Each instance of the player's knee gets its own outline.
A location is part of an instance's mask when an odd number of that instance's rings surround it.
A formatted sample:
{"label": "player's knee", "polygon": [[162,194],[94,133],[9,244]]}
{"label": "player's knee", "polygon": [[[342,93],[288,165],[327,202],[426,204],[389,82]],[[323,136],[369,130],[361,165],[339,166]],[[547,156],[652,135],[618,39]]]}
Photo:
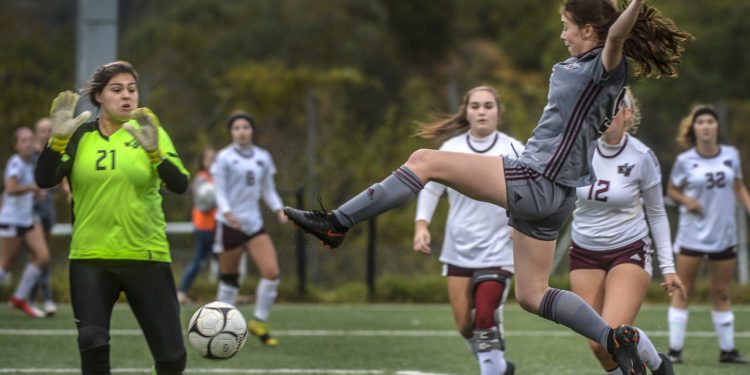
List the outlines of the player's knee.
{"label": "player's knee", "polygon": [[78,345],[80,350],[85,350],[109,345],[110,336],[108,331],[105,327],[91,326],[80,327],[78,334]]}
{"label": "player's knee", "polygon": [[168,360],[159,360],[155,361],[155,367],[157,374],[162,375],[177,375],[182,374],[186,366],[186,353],[183,351],[176,359]]}
{"label": "player's knee", "polygon": [[239,274],[227,274],[221,273],[220,278],[221,282],[234,287],[239,288]]}
{"label": "player's knee", "polygon": [[422,166],[423,166],[428,159],[428,154],[433,150],[424,149],[420,149],[415,151],[411,154],[407,160],[406,164],[409,168],[413,170]]}
{"label": "player's knee", "polygon": [[730,295],[729,288],[720,287],[718,288],[713,288],[712,290],[713,298],[715,302],[723,303],[727,303],[730,299]]}

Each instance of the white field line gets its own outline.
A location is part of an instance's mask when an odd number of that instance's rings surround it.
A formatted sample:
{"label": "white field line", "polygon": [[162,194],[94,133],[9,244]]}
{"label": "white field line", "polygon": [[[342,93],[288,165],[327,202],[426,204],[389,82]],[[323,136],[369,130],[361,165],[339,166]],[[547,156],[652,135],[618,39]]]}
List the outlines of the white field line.
{"label": "white field line", "polygon": [[[305,375],[327,374],[334,375],[382,375],[386,374],[405,375],[447,375],[449,374],[430,373],[411,370],[401,370],[391,373],[384,370],[346,369],[186,369],[183,373],[190,374],[277,374],[292,375],[296,374]],[[81,369],[75,368],[0,368],[0,373],[21,374],[72,374],[79,373]],[[152,369],[146,368],[122,368],[120,369],[112,369],[111,373],[125,373],[129,374],[136,373],[150,374]]]}
{"label": "white field line", "polygon": [[[302,337],[343,337],[347,336],[366,337],[453,337],[458,335],[456,331],[448,330],[274,330],[275,336]],[[0,336],[77,336],[77,331],[72,329],[0,329]],[[542,331],[530,330],[506,330],[504,333],[506,337],[561,337],[576,336],[577,334],[569,330]],[[143,336],[142,331],[138,329],[111,329],[110,336]],[[715,331],[690,331],[686,333],[688,337],[715,337]],[[650,337],[669,337],[669,331],[646,331]],[[750,338],[750,331],[739,331],[734,333],[736,338]]]}

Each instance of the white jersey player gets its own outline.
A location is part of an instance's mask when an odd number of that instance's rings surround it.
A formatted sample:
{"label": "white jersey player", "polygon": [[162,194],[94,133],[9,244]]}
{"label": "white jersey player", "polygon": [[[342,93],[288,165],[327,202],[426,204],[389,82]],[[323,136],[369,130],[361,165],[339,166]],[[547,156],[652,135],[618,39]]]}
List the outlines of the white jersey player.
{"label": "white jersey player", "polygon": [[3,252],[0,261],[0,285],[4,285],[9,277],[9,271],[22,244],[26,244],[32,254],[14,293],[10,298],[10,304],[15,308],[21,310],[29,316],[36,318],[45,316],[44,312],[33,306],[30,302],[32,288],[41,279],[47,268],[50,260],[48,249],[41,224],[33,220],[33,203],[34,195],[39,189],[34,178],[34,166],[33,162],[34,144],[34,137],[31,129],[23,127],[16,130],[13,135],[13,145],[17,153],[10,157],[5,169],[4,176],[5,191],[3,193],[2,208],[0,208],[0,236]]}
{"label": "white jersey player", "polygon": [[[683,119],[678,140],[687,150],[679,155],[673,166],[667,191],[670,198],[680,205],[680,216],[674,250],[677,254],[677,269],[690,293],[703,258],[708,258],[711,277],[711,292],[713,303],[712,317],[720,350],[719,362],[748,364],[748,360],[740,355],[734,345],[734,316],[732,312],[729,292],[736,264],[737,226],[735,219],[735,209],[738,199],[746,210],[750,212],[750,197],[742,180],[739,154],[736,148],[718,143],[719,117],[715,110],[705,105],[693,108],[690,114]],[[688,318],[688,299],[682,296],[673,295],[668,315],[670,330],[670,356],[677,362],[682,362],[682,355]]]}
{"label": "white jersey player", "polygon": [[264,345],[277,346],[277,338],[271,337],[266,323],[277,294],[280,273],[275,248],[269,236],[264,230],[260,204],[261,199],[277,216],[281,224],[286,222],[282,201],[275,187],[274,178],[276,170],[270,153],[252,143],[255,121],[248,113],[240,112],[231,116],[226,124],[234,142],[220,151],[217,155],[211,169],[215,187],[217,208],[217,224],[214,251],[219,254],[220,272],[220,280],[216,300],[234,305],[239,291],[239,267],[243,251],[247,250],[258,267],[261,277],[256,290],[256,302],[254,318],[250,322],[248,329],[251,333],[259,338]]}
{"label": "white jersey player", "polygon": [[[434,181],[426,184],[418,197],[414,242],[414,250],[429,254],[431,238],[428,227],[441,195],[447,192],[450,207],[448,214],[440,260],[444,265],[444,275],[448,277],[448,290],[458,330],[477,357],[481,374],[512,374],[515,366],[504,358],[504,344],[502,334],[502,307],[507,296],[513,271],[513,254],[507,215],[504,208],[485,202],[477,201]],[[523,144],[496,129],[502,114],[502,107],[499,97],[494,89],[482,86],[471,90],[465,95],[463,104],[458,113],[450,118],[421,128],[420,135],[430,139],[439,139],[449,136],[451,131],[455,134],[443,143],[439,150],[483,155],[500,158],[505,154],[516,158],[523,150]],[[472,308],[476,312],[472,321]]]}
{"label": "white jersey player", "polygon": [[[569,251],[571,289],[593,307],[610,326],[632,325],[640,308],[652,275],[652,238],[659,256],[659,265],[667,287],[683,288],[676,274],[671,250],[670,229],[663,201],[660,166],[652,150],[627,132],[640,122],[640,114],[634,98],[628,88],[618,112],[608,130],[597,140],[596,149],[591,164],[596,177],[592,185],[576,188],[577,197],[572,226],[572,244]],[[659,354],[646,334],[639,329],[638,351],[641,357],[654,374],[673,374],[670,361],[666,354]],[[597,343],[590,341],[590,346],[607,374],[618,366],[607,350]]]}

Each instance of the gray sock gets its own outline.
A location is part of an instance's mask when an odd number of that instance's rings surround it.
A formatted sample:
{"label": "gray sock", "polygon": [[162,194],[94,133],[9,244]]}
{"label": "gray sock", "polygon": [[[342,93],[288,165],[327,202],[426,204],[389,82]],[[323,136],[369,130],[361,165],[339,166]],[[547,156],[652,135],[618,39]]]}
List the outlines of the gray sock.
{"label": "gray sock", "polygon": [[542,299],[538,312],[541,317],[566,326],[570,328],[574,331],[592,340],[600,343],[604,348],[608,348],[608,337],[612,328],[608,326],[596,312],[587,303],[574,293],[556,288],[549,288]]}
{"label": "gray sock", "polygon": [[423,187],[421,180],[409,168],[404,165],[395,171],[389,176],[379,183],[373,185],[333,211],[333,213],[341,224],[349,228],[360,222],[367,220],[389,210],[399,206],[405,203],[417,195]]}

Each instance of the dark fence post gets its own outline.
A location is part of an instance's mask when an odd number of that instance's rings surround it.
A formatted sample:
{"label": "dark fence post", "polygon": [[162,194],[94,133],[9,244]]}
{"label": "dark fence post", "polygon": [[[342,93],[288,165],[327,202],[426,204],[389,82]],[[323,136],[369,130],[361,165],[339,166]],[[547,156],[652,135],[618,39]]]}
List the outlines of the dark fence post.
{"label": "dark fence post", "polygon": [[376,217],[374,217],[368,221],[368,230],[367,253],[366,276],[366,280],[368,291],[368,300],[372,302],[375,298],[375,266],[376,260],[375,256],[376,252],[376,244],[377,232]]}
{"label": "dark fence post", "polygon": [[[301,228],[297,228],[295,235],[295,245],[297,260],[298,293],[302,296],[306,296],[306,244],[304,232]],[[305,207],[304,202],[304,188],[299,188],[296,192],[297,207]]]}

